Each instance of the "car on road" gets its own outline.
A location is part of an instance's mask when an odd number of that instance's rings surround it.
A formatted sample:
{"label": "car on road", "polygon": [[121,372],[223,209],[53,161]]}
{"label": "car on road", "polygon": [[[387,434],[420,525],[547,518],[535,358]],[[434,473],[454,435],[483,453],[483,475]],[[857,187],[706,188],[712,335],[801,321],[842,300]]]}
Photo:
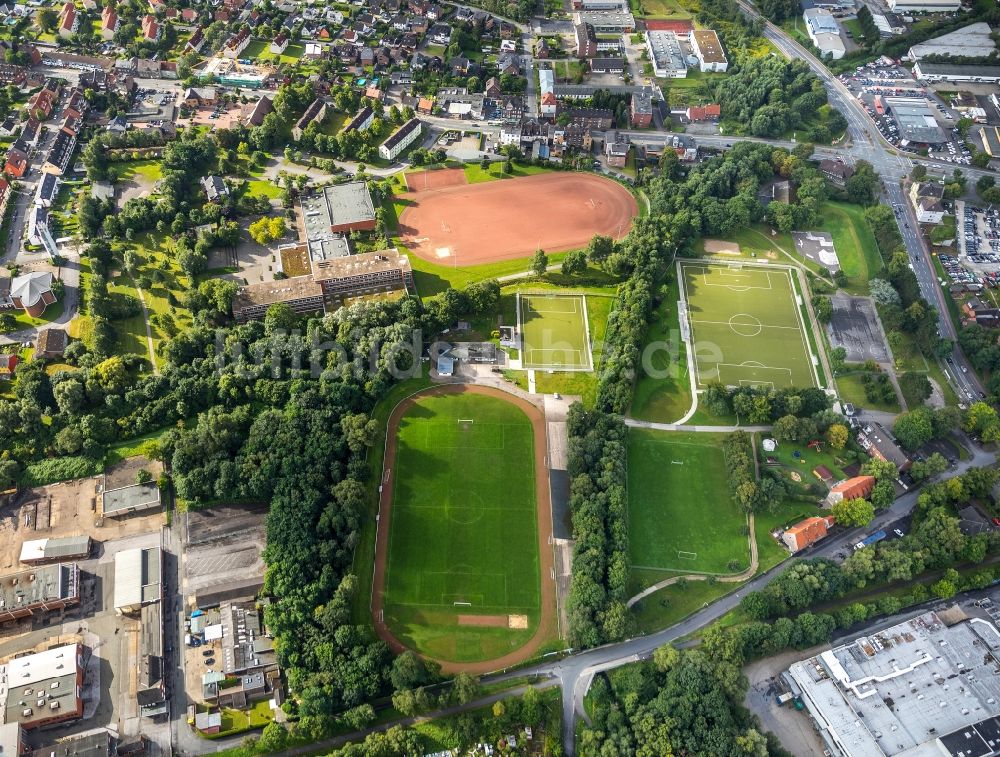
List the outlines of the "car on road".
{"label": "car on road", "polygon": [[895,528],[894,530],[893,528],[893,533],[898,537],[902,538],[905,534],[901,529],[897,528]]}

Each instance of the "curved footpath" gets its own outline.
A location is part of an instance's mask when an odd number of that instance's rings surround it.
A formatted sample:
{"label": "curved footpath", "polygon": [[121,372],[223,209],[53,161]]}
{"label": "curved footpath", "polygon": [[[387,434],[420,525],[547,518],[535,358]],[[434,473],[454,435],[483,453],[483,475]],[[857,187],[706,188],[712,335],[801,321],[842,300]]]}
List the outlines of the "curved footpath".
{"label": "curved footpath", "polygon": [[516,395],[496,388],[470,384],[446,384],[417,392],[400,401],[392,410],[387,426],[378,519],[371,609],[374,628],[377,634],[395,653],[410,649],[394,635],[383,619],[383,610],[394,482],[394,470],[397,451],[399,425],[404,415],[420,397],[467,393],[481,394],[501,399],[515,405],[529,418],[534,433],[540,591],[540,617],[535,633],[527,642],[516,650],[498,658],[476,662],[458,662],[421,656],[440,665],[444,674],[463,672],[481,674],[497,671],[532,659],[546,640],[556,637],[557,629],[555,584],[553,579],[552,522],[549,483],[547,475],[547,440],[544,414],[536,405]]}

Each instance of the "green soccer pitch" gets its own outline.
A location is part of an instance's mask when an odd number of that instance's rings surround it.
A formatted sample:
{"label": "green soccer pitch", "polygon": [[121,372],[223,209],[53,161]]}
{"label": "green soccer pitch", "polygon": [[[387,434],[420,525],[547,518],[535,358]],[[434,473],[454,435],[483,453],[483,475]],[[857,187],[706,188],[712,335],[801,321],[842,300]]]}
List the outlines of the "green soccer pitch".
{"label": "green soccer pitch", "polygon": [[518,294],[518,311],[519,329],[522,339],[522,367],[526,369],[569,371],[591,371],[593,366],[588,327],[585,296],[577,294]]}
{"label": "green soccer pitch", "polygon": [[[434,658],[462,662],[488,660],[514,650],[529,640],[539,621],[540,579],[533,428],[528,417],[516,406],[499,398],[466,394],[419,397],[400,419],[385,588],[384,620],[403,643]],[[527,616],[526,629],[508,628],[508,615]],[[472,625],[467,616],[489,616],[494,625]]]}
{"label": "green soccer pitch", "polygon": [[727,386],[762,385],[776,388],[816,386],[817,381],[790,271],[784,268],[727,264],[688,263],[681,266],[686,316],[695,348],[697,383],[700,388],[716,380]]}
{"label": "green soccer pitch", "polygon": [[728,489],[721,433],[670,432],[633,428],[629,432],[628,456],[629,526],[629,550],[632,569],[643,571],[666,571],[732,573],[731,560],[742,570],[749,566],[748,537],[741,532],[747,518],[733,500]]}

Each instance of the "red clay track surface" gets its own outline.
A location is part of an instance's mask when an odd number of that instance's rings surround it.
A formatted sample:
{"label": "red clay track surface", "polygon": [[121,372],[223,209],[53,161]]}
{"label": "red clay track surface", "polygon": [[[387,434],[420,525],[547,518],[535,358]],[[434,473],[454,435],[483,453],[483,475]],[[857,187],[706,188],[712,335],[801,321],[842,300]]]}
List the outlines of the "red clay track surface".
{"label": "red clay track surface", "polygon": [[531,422],[534,436],[540,587],[540,616],[538,626],[533,636],[517,650],[491,660],[475,662],[459,662],[436,660],[445,674],[464,672],[481,674],[495,671],[521,663],[534,657],[545,641],[556,637],[557,631],[555,584],[553,578],[553,552],[550,544],[552,525],[547,463],[547,440],[544,414],[538,407],[519,397],[495,388],[465,384],[449,384],[423,390],[401,401],[392,411],[388,421],[377,530],[372,603],[373,626],[378,636],[397,654],[409,649],[392,632],[382,618],[385,584],[399,427],[402,418],[420,397],[469,392],[490,396],[512,403],[524,412]]}
{"label": "red clay track surface", "polygon": [[403,195],[413,203],[404,210],[399,219],[401,241],[411,252],[428,261],[446,265],[471,265],[523,258],[540,248],[550,253],[585,247],[595,233],[621,239],[629,230],[632,220],[638,213],[637,201],[628,190],[612,180],[590,174],[555,172],[524,177],[449,187]]}
{"label": "red clay track surface", "polygon": [[428,170],[404,174],[405,181],[409,192],[424,192],[454,186],[466,185],[467,181],[464,169],[460,168],[449,168],[447,169]]}

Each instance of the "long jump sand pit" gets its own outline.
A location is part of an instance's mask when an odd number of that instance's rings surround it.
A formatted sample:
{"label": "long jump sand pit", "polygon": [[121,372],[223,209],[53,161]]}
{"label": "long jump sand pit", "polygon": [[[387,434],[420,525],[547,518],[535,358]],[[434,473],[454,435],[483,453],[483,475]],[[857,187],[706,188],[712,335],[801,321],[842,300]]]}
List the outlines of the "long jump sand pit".
{"label": "long jump sand pit", "polygon": [[401,241],[411,252],[428,261],[453,265],[472,265],[521,258],[533,254],[536,249],[555,252],[584,247],[596,233],[621,239],[628,231],[638,211],[636,200],[628,190],[614,181],[593,174],[575,173],[552,173],[423,191],[403,196],[410,202],[399,218]]}
{"label": "long jump sand pit", "polygon": [[426,170],[404,174],[408,192],[425,192],[450,187],[467,185],[467,180],[464,169],[460,168],[447,168],[443,169]]}

